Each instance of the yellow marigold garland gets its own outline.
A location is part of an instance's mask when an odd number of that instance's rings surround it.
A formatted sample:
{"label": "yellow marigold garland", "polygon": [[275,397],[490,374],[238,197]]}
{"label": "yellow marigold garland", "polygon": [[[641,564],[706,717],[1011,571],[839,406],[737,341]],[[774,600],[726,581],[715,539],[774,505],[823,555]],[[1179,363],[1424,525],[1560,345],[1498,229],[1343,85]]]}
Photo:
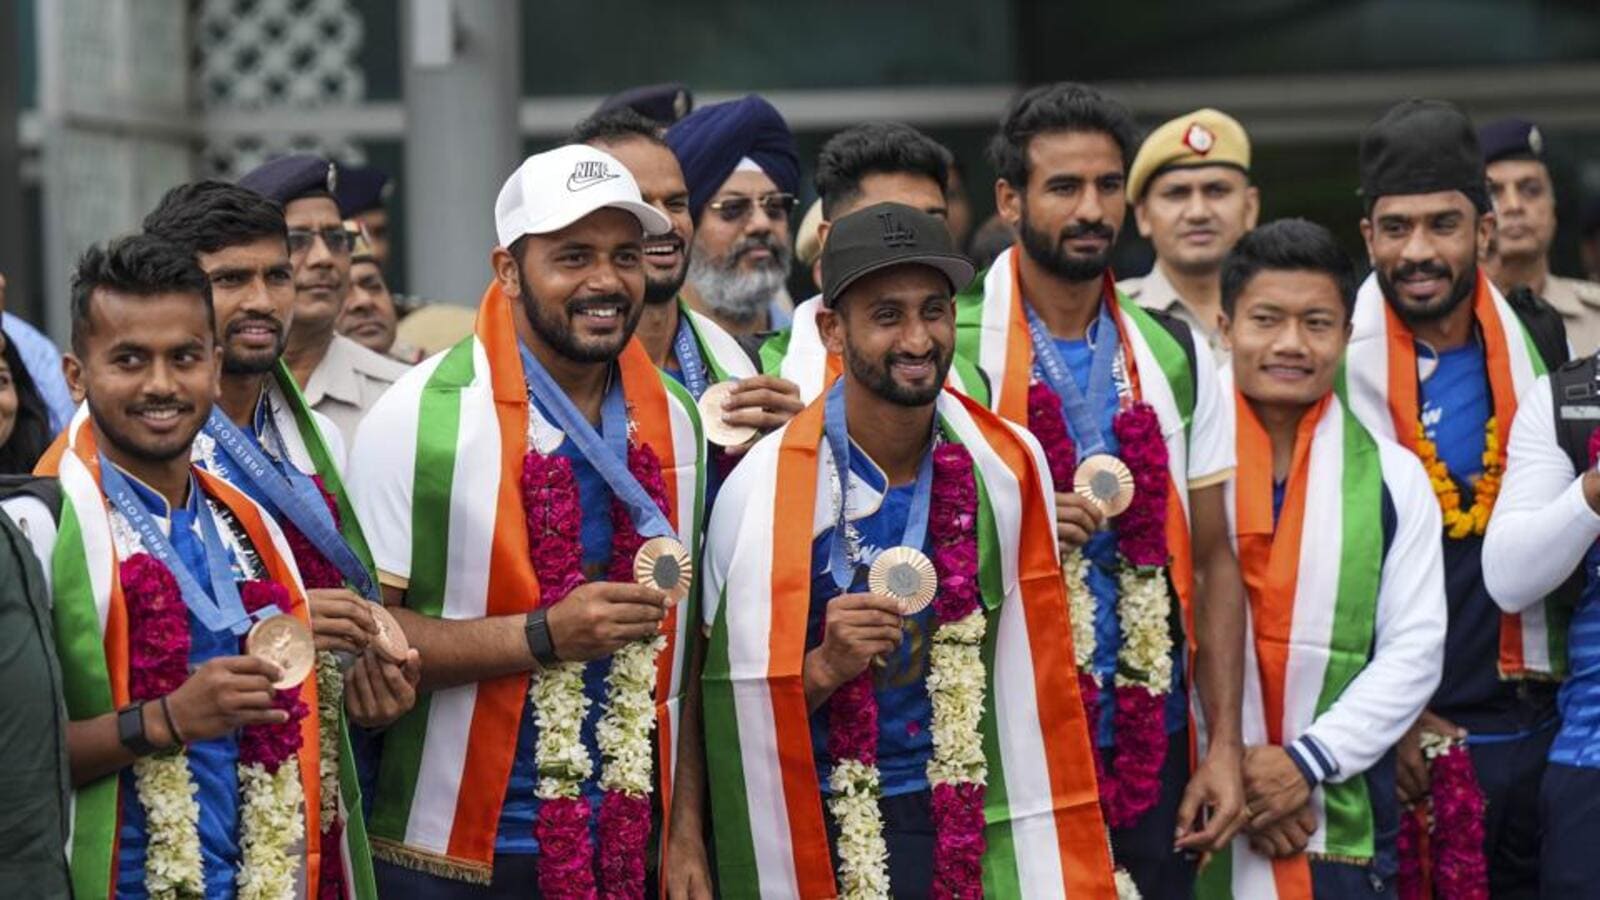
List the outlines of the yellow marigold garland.
{"label": "yellow marigold garland", "polygon": [[1482,458],[1483,472],[1472,484],[1474,499],[1470,509],[1462,510],[1460,491],[1445,462],[1440,458],[1436,444],[1428,438],[1421,423],[1417,426],[1417,454],[1424,466],[1441,509],[1443,525],[1448,538],[1459,540],[1472,535],[1481,536],[1485,533],[1500,488],[1505,462],[1496,417],[1490,417],[1485,424],[1484,447]]}

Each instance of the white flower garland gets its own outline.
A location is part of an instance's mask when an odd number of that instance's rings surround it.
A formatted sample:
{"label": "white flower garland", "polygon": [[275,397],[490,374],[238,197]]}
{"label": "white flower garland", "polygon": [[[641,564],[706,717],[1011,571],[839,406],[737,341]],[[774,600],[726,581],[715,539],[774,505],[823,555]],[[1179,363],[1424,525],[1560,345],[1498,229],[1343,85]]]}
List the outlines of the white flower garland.
{"label": "white flower garland", "polygon": [[1122,639],[1115,682],[1119,686],[1142,686],[1155,693],[1165,693],[1170,690],[1173,672],[1171,654],[1173,645],[1168,622],[1171,610],[1170,598],[1163,569],[1155,567],[1135,567],[1122,560],[1118,575],[1119,586],[1118,616]]}
{"label": "white flower garland", "polygon": [[539,777],[535,790],[536,796],[544,800],[579,797],[582,783],[592,773],[592,762],[581,738],[581,729],[591,702],[584,692],[583,675],[584,663],[568,661],[545,668],[532,682],[530,690],[538,732],[535,755]]}
{"label": "white flower garland", "polygon": [[186,751],[180,751],[141,758],[134,763],[136,793],[146,813],[146,834],[145,885],[149,895],[157,900],[182,900],[205,897],[204,871],[198,829],[199,805],[195,797],[198,789],[189,770]]}
{"label": "white flower garland", "polygon": [[316,674],[318,695],[319,753],[319,807],[321,828],[325,832],[338,817],[340,808],[339,758],[344,687],[344,678],[336,657],[329,651],[317,651]]}
{"label": "white flower garland", "polygon": [[932,784],[986,784],[987,768],[982,746],[981,721],[987,684],[987,675],[981,657],[981,646],[987,626],[987,618],[981,606],[960,620],[940,625],[935,631],[930,652],[930,668],[925,685],[931,701],[933,752],[927,767],[927,776]]}
{"label": "white flower garland", "polygon": [[1097,645],[1095,622],[1096,601],[1088,584],[1089,562],[1080,549],[1074,549],[1063,559],[1062,570],[1069,602],[1069,616],[1076,664],[1079,671],[1088,674],[1098,682],[1093,663]]}
{"label": "white flower garland", "polygon": [[241,862],[237,882],[239,900],[290,900],[294,897],[303,857],[290,851],[305,835],[301,808],[304,800],[298,759],[290,756],[271,774],[260,764],[239,765],[238,770],[243,801],[240,811]]}
{"label": "white flower garland", "polygon": [[658,634],[650,638],[633,642],[614,653],[607,681],[608,691],[605,709],[596,729],[597,743],[602,755],[601,788],[635,797],[649,797],[654,787],[650,737],[655,723],[655,691],[657,654],[666,646],[666,636]]}
{"label": "white flower garland", "polygon": [[877,766],[847,759],[838,761],[830,774],[831,797],[827,803],[840,833],[837,841],[840,897],[849,900],[875,900],[889,897],[889,879],[887,865],[887,849],[879,805],[881,791],[880,776]]}

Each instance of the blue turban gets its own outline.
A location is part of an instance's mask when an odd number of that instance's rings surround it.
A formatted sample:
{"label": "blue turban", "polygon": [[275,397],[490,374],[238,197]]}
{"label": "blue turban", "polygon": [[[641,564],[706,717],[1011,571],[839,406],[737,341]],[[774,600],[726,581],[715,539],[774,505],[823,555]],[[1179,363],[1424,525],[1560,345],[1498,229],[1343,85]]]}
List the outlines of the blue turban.
{"label": "blue turban", "polygon": [[691,214],[697,221],[706,205],[734,171],[741,159],[747,157],[761,167],[782,192],[795,193],[799,182],[799,162],[792,134],[786,122],[772,104],[752,93],[742,99],[701,107],[676,123],[666,132],[665,140],[679,160],[689,189]]}

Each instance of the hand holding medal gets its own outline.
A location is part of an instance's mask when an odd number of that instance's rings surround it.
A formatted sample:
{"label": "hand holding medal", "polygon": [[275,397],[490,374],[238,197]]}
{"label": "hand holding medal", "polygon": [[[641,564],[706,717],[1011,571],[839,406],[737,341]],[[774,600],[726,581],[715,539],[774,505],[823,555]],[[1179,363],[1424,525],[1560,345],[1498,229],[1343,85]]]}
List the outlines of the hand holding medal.
{"label": "hand holding medal", "polygon": [[797,386],[786,380],[766,375],[758,375],[735,381],[724,381],[712,385],[700,396],[699,409],[706,438],[712,444],[731,449],[742,448],[764,432],[779,428],[804,408]]}
{"label": "hand holding medal", "polygon": [[272,685],[282,691],[302,683],[312,670],[315,660],[314,640],[310,628],[298,619],[286,614],[277,614],[258,621],[252,626],[245,640],[246,654],[276,664],[282,673]]}

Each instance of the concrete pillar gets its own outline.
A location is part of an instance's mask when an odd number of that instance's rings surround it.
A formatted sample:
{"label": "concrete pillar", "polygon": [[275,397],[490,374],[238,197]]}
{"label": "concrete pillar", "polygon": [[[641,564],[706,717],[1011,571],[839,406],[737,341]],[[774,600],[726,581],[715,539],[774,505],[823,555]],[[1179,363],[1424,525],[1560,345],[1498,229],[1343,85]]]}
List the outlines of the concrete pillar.
{"label": "concrete pillar", "polygon": [[404,182],[409,292],[429,300],[475,305],[490,277],[488,257],[496,242],[493,224],[493,204],[500,185],[522,160],[518,111],[521,92],[521,12],[519,0],[407,0],[401,32],[404,64],[403,88],[406,112]]}

